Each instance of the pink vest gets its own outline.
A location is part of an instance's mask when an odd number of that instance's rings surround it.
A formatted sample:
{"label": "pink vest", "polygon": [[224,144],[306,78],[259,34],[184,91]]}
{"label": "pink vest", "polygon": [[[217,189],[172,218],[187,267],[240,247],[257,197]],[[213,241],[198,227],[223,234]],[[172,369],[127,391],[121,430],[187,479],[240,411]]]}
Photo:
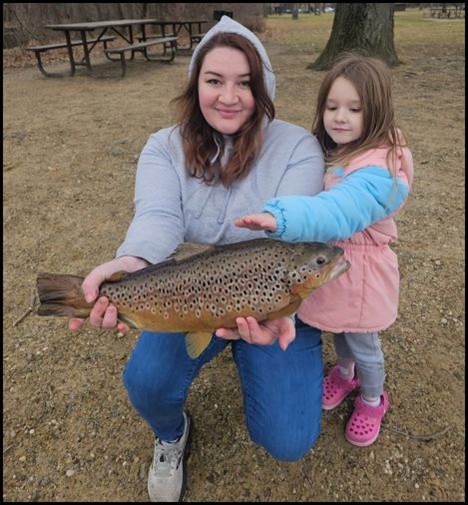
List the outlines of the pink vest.
{"label": "pink vest", "polygon": [[[299,318],[310,325],[332,333],[351,332],[376,332],[388,328],[397,318],[399,291],[399,271],[396,253],[388,246],[397,240],[397,230],[393,214],[388,217],[355,234],[350,239],[332,242],[344,249],[344,257],[351,262],[351,266],[347,272],[315,291],[303,301],[298,311]],[[388,166],[386,159],[387,148],[378,148],[369,151],[355,158],[344,169],[344,176],[369,165]],[[411,187],[413,176],[413,162],[411,153],[408,148],[402,148],[397,159],[397,176]],[[331,172],[325,179],[325,191],[342,180]]]}

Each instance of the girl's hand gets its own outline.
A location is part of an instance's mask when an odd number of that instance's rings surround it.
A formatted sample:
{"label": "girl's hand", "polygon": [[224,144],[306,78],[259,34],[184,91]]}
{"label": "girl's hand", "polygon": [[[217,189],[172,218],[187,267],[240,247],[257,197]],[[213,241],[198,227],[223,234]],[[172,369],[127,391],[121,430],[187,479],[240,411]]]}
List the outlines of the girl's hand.
{"label": "girl's hand", "polygon": [[221,338],[236,340],[241,338],[251,344],[264,345],[272,345],[277,339],[282,350],[286,350],[289,345],[295,338],[295,326],[293,320],[288,317],[279,318],[265,321],[260,325],[254,317],[250,316],[246,318],[237,317],[236,322],[239,328],[235,329],[220,328],[216,331],[215,335]]}
{"label": "girl's hand", "polygon": [[242,217],[234,221],[234,224],[239,227],[246,228],[256,231],[259,230],[264,230],[274,232],[277,230],[277,224],[276,219],[270,212],[265,212],[260,214],[253,214]]}
{"label": "girl's hand", "polygon": [[[117,310],[115,306],[109,303],[109,300],[105,297],[100,297],[95,301],[98,296],[100,284],[108,279],[115,273],[120,271],[131,272],[141,269],[149,265],[144,259],[128,256],[123,256],[101,265],[92,270],[84,280],[82,286],[83,292],[88,303],[95,302],[90,314],[89,319],[91,325],[109,329],[115,328],[120,332],[125,333],[129,331],[129,326],[123,322],[119,322],[117,318]],[[70,318],[69,323],[69,330],[74,331],[79,330],[86,320],[79,318]]]}

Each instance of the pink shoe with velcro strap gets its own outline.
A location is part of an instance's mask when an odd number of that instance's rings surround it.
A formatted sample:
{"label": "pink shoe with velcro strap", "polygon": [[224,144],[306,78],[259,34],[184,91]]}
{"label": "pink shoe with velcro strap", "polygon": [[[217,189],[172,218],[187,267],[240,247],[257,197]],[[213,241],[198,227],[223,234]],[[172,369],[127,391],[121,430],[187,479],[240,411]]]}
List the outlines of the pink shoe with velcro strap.
{"label": "pink shoe with velcro strap", "polygon": [[327,377],[324,379],[322,399],[322,408],[326,410],[330,410],[338,406],[343,401],[346,396],[354,390],[359,387],[359,381],[356,375],[352,380],[347,380],[341,376],[339,369],[339,365],[335,365],[331,370]]}
{"label": "pink shoe with velcro strap", "polygon": [[355,401],[355,408],[347,424],[345,432],[345,436],[348,441],[355,446],[364,447],[368,446],[375,442],[378,437],[382,420],[389,408],[389,402],[387,393],[385,391],[381,396],[381,402],[379,406],[375,407],[369,405],[365,403],[360,394]]}

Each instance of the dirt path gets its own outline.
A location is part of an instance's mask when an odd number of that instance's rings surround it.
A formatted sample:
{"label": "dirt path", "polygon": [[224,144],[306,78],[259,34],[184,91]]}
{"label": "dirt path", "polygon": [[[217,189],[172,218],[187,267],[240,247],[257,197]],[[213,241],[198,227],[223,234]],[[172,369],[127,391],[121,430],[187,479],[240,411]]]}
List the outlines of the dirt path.
{"label": "dirt path", "polygon": [[[74,78],[44,79],[35,68],[4,69],[4,388],[4,501],[147,501],[146,473],[153,452],[150,431],[130,407],[121,380],[121,373],[138,333],[123,337],[89,328],[71,335],[64,320],[28,318],[14,326],[29,305],[37,271],[86,274],[92,267],[113,257],[131,219],[134,176],[137,158],[150,133],[172,123],[168,102],[185,78],[188,58],[178,56],[173,64],[134,64],[125,79],[91,78],[81,73]],[[323,432],[313,451],[301,462],[286,465],[273,460],[248,440],[237,377],[229,352],[225,352],[204,369],[192,388],[188,403],[195,421],[194,451],[189,466],[188,501],[464,501],[464,46],[463,37],[456,43],[401,48],[405,64],[394,71],[395,93],[399,122],[408,133],[415,160],[414,194],[399,218],[400,241],[397,246],[401,268],[401,307],[398,322],[383,335],[391,407],[378,442],[368,450],[351,447],[344,439],[344,426],[353,404],[351,398],[335,411],[323,413]],[[267,40],[267,47],[278,75],[277,117],[309,127],[321,74],[305,70],[311,56]],[[326,367],[332,366],[333,358],[329,335],[324,335]]]}

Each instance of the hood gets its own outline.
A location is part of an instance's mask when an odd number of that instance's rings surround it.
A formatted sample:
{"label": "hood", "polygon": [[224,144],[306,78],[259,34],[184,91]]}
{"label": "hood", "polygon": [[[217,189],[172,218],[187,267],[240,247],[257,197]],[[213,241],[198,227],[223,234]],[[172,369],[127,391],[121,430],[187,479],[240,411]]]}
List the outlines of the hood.
{"label": "hood", "polygon": [[276,79],[269,58],[263,45],[256,35],[239,23],[227,16],[223,16],[218,23],[211,28],[202,39],[194,51],[189,66],[189,75],[191,74],[194,67],[194,63],[198,55],[200,50],[212,36],[220,32],[224,32],[235,33],[241,35],[250,41],[254,46],[259,54],[263,64],[263,73],[268,94],[273,102],[275,95],[275,87]]}

